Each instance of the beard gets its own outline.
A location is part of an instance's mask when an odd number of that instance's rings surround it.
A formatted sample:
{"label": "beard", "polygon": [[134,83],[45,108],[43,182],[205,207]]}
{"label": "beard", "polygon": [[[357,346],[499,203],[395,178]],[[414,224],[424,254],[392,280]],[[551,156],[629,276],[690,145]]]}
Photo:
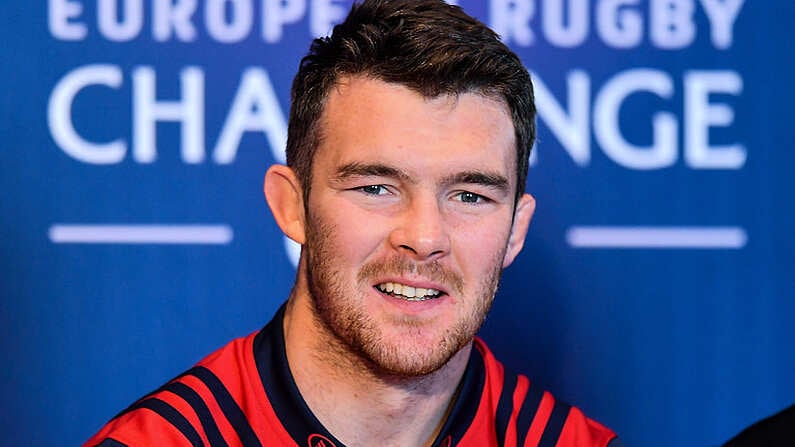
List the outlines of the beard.
{"label": "beard", "polygon": [[[339,362],[353,362],[366,367],[377,376],[397,378],[416,378],[428,375],[440,369],[458,352],[470,343],[483,323],[494,299],[501,274],[504,249],[497,253],[492,261],[493,267],[481,279],[470,296],[465,296],[466,285],[459,274],[451,271],[436,261],[421,263],[397,255],[388,259],[373,261],[363,265],[356,276],[356,284],[347,284],[342,272],[334,267],[337,251],[333,246],[334,226],[320,225],[308,214],[306,242],[303,248],[306,253],[306,275],[315,320],[330,335],[331,340],[319,340],[328,344],[324,349]],[[378,317],[368,314],[364,296],[359,292],[363,287],[373,287],[375,277],[387,274],[396,275],[413,274],[443,285],[456,293],[455,320],[443,328],[434,322],[410,315]]]}

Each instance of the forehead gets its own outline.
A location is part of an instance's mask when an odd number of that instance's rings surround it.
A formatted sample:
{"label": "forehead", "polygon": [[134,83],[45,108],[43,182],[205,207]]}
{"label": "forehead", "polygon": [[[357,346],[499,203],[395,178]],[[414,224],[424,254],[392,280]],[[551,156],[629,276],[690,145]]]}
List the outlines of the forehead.
{"label": "forehead", "polygon": [[515,180],[516,160],[515,132],[508,107],[503,100],[471,92],[427,98],[404,86],[366,77],[343,77],[330,92],[321,117],[321,140],[315,160],[339,164],[361,161],[387,161],[394,159],[418,169],[426,168],[425,164],[441,163],[453,169],[458,165],[475,163],[502,172],[510,179]]}

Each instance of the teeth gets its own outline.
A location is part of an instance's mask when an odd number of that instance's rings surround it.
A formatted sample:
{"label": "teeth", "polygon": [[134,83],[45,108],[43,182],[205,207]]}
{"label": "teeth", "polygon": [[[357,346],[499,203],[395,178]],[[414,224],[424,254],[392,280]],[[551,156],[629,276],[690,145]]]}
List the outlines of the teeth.
{"label": "teeth", "polygon": [[389,293],[404,298],[409,301],[422,301],[438,297],[440,291],[428,288],[418,288],[398,283],[387,282],[377,285],[378,289],[385,293]]}

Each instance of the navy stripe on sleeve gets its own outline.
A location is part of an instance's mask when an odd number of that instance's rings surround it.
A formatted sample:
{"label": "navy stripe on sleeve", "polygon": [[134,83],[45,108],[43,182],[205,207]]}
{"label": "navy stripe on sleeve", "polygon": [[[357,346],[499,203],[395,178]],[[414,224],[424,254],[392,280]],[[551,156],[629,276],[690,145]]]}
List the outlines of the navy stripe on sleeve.
{"label": "navy stripe on sleeve", "polygon": [[496,411],[495,420],[495,425],[497,440],[497,445],[501,446],[504,445],[507,428],[510,417],[513,411],[513,397],[517,384],[517,376],[506,371],[501,392]]}
{"label": "navy stripe on sleeve", "polygon": [[123,444],[122,443],[110,438],[107,438],[95,446],[93,447],[128,447],[127,445]]}
{"label": "navy stripe on sleeve", "polygon": [[207,405],[197,392],[183,383],[179,382],[173,382],[165,386],[165,390],[169,391],[177,395],[187,402],[195,411],[204,429],[204,431],[211,447],[229,447],[221,434],[219,429]]}
{"label": "navy stripe on sleeve", "polygon": [[539,443],[539,447],[555,447],[571,408],[568,404],[558,401],[556,401],[543,434]]}
{"label": "navy stripe on sleeve", "polygon": [[537,411],[539,407],[544,394],[543,389],[531,382],[530,386],[520,409],[517,419],[517,425],[516,429],[517,435],[517,446],[523,446],[525,442],[530,427],[536,416]]}
{"label": "navy stripe on sleeve", "polygon": [[173,407],[160,399],[155,398],[151,398],[142,401],[137,404],[137,408],[146,408],[155,412],[180,431],[194,447],[203,447],[204,445],[199,434],[186,418]]}
{"label": "navy stripe on sleeve", "polygon": [[117,419],[126,414],[139,408],[140,408],[140,403],[154,395],[164,390],[168,384],[179,379],[184,376],[191,373],[193,370],[189,370],[175,377],[168,382],[157,389],[144,396],[131,404],[126,408],[114,416],[110,421]]}
{"label": "navy stripe on sleeve", "polygon": [[216,400],[219,406],[238,435],[242,443],[243,447],[260,447],[262,446],[242,410],[235,401],[229,392],[218,377],[208,369],[204,367],[196,367],[189,372],[202,381],[212,393]]}

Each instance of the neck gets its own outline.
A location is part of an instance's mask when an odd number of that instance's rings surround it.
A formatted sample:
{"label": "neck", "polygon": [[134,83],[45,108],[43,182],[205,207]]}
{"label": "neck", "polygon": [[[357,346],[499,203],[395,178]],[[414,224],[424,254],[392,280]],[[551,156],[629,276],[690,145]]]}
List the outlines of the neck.
{"label": "neck", "polygon": [[[367,445],[431,445],[445,422],[469,358],[471,343],[460,350],[445,366],[430,374],[419,377],[398,377],[380,371],[367,361],[351,351],[322,325],[316,322],[311,297],[297,285],[289,300],[284,319],[285,346],[291,373],[302,396],[319,421],[336,437],[348,446]],[[323,371],[322,380],[318,377],[318,371]]]}

